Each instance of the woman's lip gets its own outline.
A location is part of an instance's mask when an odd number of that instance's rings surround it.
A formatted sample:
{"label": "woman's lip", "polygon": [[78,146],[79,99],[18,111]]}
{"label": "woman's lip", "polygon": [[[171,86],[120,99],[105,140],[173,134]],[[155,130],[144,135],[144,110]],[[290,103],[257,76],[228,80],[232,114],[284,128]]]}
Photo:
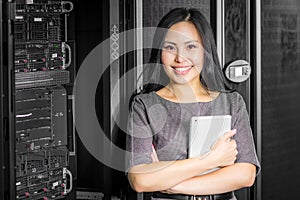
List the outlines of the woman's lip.
{"label": "woman's lip", "polygon": [[175,66],[177,67],[173,66],[172,69],[173,67],[174,72],[178,74],[183,75],[189,72],[192,68],[192,66]]}

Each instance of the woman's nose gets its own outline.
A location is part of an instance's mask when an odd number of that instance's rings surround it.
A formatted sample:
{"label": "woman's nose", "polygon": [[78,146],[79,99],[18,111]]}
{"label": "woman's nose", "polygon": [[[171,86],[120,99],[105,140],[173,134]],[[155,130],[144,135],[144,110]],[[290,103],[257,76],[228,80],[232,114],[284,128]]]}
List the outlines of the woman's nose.
{"label": "woman's nose", "polygon": [[176,62],[180,63],[185,61],[186,59],[182,54],[178,53],[177,52],[175,59]]}

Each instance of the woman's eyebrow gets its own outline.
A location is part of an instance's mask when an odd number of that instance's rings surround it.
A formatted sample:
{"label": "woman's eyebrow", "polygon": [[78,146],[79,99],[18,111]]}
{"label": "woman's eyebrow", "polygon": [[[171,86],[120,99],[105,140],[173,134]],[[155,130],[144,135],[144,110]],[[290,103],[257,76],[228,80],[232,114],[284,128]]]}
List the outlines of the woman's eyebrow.
{"label": "woman's eyebrow", "polygon": [[195,43],[200,43],[200,41],[198,40],[189,40],[191,41],[186,41],[185,44],[192,43],[197,42]]}
{"label": "woman's eyebrow", "polygon": [[167,43],[175,45],[177,44],[174,42],[168,41],[164,41],[164,43]]}
{"label": "woman's eyebrow", "polygon": [[[184,42],[184,44],[192,43],[197,42],[195,43],[200,43],[200,41],[198,40],[192,40]],[[168,40],[164,41],[164,43],[168,43],[173,45],[177,45],[175,42],[167,41]]]}

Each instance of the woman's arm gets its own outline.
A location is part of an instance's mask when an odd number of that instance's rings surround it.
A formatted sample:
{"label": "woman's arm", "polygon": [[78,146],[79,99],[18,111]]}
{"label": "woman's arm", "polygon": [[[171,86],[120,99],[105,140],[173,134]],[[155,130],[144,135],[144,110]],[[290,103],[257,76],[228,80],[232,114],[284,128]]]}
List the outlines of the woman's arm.
{"label": "woman's arm", "polygon": [[233,164],[236,158],[237,153],[235,140],[228,141],[235,133],[235,131],[228,131],[221,137],[218,140],[211,150],[210,153],[205,156],[201,157],[197,157],[188,159],[175,161],[163,161],[155,162],[148,164],[143,164],[135,166],[130,169],[128,173],[128,178],[131,185],[133,189],[139,192],[159,191],[169,189],[183,181],[191,178],[197,175],[214,168],[222,166],[227,166]]}
{"label": "woman's arm", "polygon": [[256,166],[252,164],[246,163],[236,163],[236,164],[222,168],[218,170],[211,173],[200,176],[197,176],[184,181],[170,189],[164,192],[171,193],[178,193],[194,195],[203,195],[216,194],[223,193],[236,190],[244,187],[248,187],[252,186],[255,180],[256,174]]}
{"label": "woman's arm", "polygon": [[201,159],[202,158],[191,158],[183,160],[175,161],[162,161],[139,165],[133,167],[129,170],[128,177],[130,183],[132,187],[135,191],[140,192],[158,191],[167,189],[181,182],[194,176],[200,172],[204,172],[210,169],[213,165],[213,163],[209,163],[205,158]]}

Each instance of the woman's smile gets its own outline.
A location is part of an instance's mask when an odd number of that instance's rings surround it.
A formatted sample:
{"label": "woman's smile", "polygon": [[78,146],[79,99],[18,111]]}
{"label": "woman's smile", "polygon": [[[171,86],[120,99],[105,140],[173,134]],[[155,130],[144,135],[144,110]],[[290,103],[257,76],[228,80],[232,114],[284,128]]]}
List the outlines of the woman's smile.
{"label": "woman's smile", "polygon": [[172,66],[173,69],[176,74],[183,75],[187,74],[192,68],[194,66]]}

